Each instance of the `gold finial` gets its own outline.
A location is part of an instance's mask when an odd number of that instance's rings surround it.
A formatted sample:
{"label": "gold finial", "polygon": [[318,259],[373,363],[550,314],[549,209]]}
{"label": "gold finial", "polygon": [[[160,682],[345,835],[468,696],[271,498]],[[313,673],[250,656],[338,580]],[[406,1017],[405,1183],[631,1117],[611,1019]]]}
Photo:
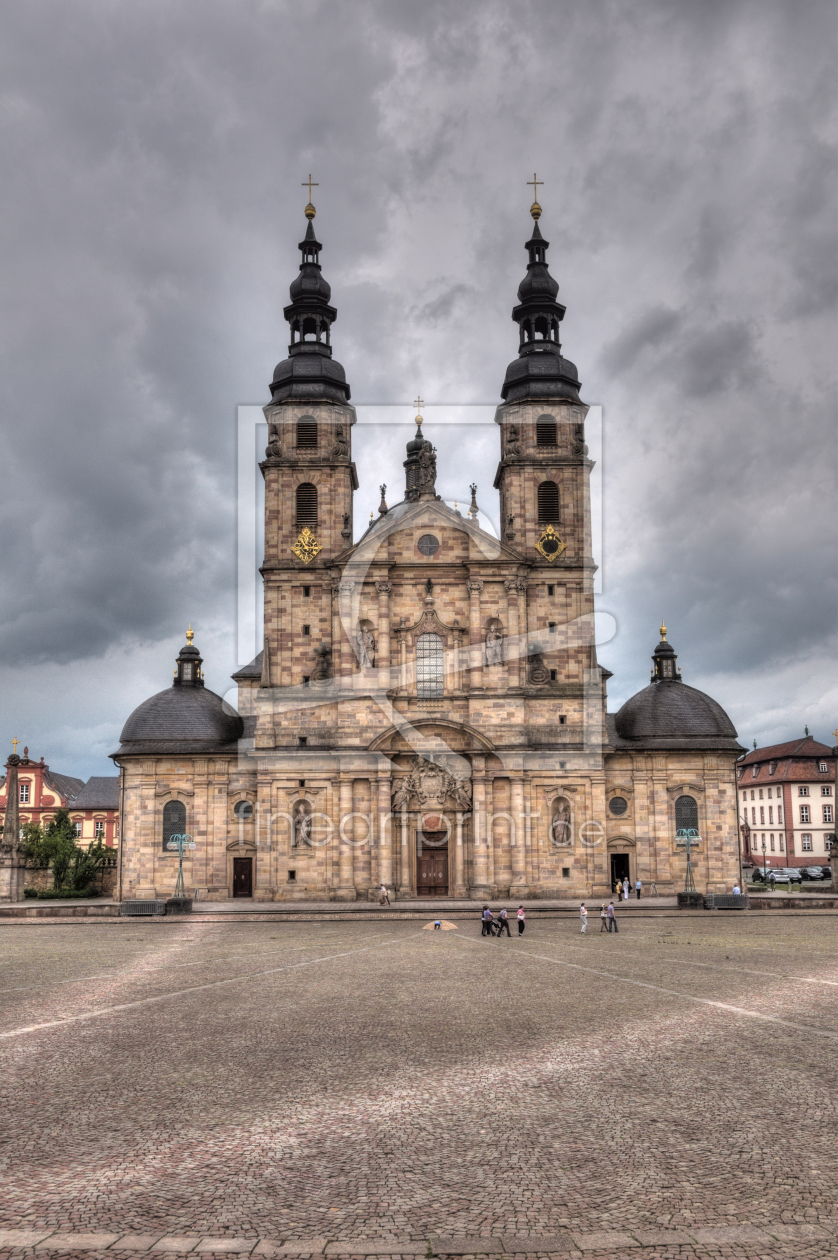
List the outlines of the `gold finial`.
{"label": "gold finial", "polygon": [[13,746],[13,752],[16,756],[16,749],[18,745],[21,741],[15,738],[9,742],[11,742]]}
{"label": "gold finial", "polygon": [[414,404],[417,408],[417,414],[415,418],[415,423],[417,424],[417,428],[421,428],[423,422],[423,418],[421,414],[421,410],[424,405],[424,402],[418,394]]}
{"label": "gold finial", "polygon": [[530,210],[531,215],[536,222],[542,213],[542,209],[537,200],[537,185],[543,185],[544,181],[538,181],[535,173],[532,181],[526,181],[528,185],[532,184],[534,191],[534,200]]}
{"label": "gold finial", "polygon": [[667,626],[662,622],[660,628],[660,632],[662,641],[666,641]]}
{"label": "gold finial", "polygon": [[194,633],[191,626],[191,621],[188,628],[186,635],[187,644],[191,645],[193,641],[194,637]]}
{"label": "gold finial", "polygon": [[307,186],[309,191],[309,201],[304,210],[305,217],[310,221],[315,217],[316,213],[315,207],[312,203],[312,187],[319,186],[319,184],[313,181],[310,173],[307,181],[303,181],[302,186]]}
{"label": "gold finial", "polygon": [[836,738],[836,743],[838,743],[838,730],[836,730],[832,733],[835,740]]}

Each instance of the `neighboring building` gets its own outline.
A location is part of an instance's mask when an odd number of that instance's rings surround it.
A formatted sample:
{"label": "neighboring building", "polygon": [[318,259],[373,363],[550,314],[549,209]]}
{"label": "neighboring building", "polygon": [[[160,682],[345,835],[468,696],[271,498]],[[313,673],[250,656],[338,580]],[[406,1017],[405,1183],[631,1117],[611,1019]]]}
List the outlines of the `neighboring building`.
{"label": "neighboring building", "polygon": [[606,896],[618,875],[670,892],[684,886],[685,858],[679,828],[701,833],[692,858],[698,888],[728,892],[739,877],[734,765],[742,749],[730,720],[717,702],[683,682],[663,626],[650,682],[612,717],[606,714],[607,671],[598,665],[595,650],[588,455],[576,367],[560,353],[559,326],[564,315],[537,222],[526,246],[529,260],[512,315],[519,328],[519,353],[507,369],[497,413],[500,539],[480,527],[475,493],[466,518],[436,494],[436,451],[418,426],[406,449],[404,498],[389,508],[383,496],[378,517],[353,545],[353,494],[359,483],[350,448],[355,415],[343,367],[332,358],[331,329],[337,314],[321,269],[310,204],[299,275],[291,286],[289,355],[274,370],[265,461],[264,651],[238,673],[239,714],[203,686],[202,659],[189,631],[170,687],[140,705],[127,720],[115,758],[122,772],[123,820],[118,896],[144,898],[172,894],[178,863],[168,838],[187,831],[196,843],[183,859],[186,883],[208,897],[367,899],[383,881],[401,897]]}
{"label": "neighboring building", "polygon": [[[68,808],[84,786],[84,780],[52,771],[43,758],[38,761],[29,758],[29,751],[26,746],[17,766],[18,775],[19,819],[21,827],[26,823],[34,823],[45,827],[52,820],[58,808]],[[8,776],[8,771],[0,783],[0,818],[5,819]]]}
{"label": "neighboring building", "polygon": [[[107,845],[113,847],[118,844],[119,826],[119,776],[102,776],[84,780],[52,771],[42,758],[37,762],[30,758],[26,747],[17,765],[20,827],[31,822],[46,828],[59,808],[68,809],[80,843],[87,845],[100,835]],[[8,767],[7,774],[0,782],[0,829],[5,818]]]}
{"label": "neighboring building", "polygon": [[117,847],[119,840],[119,802],[120,782],[119,775],[91,777],[71,803],[69,816],[75,825],[79,842],[86,847],[100,838],[109,847]]}
{"label": "neighboring building", "polygon": [[836,842],[836,766],[838,762],[838,747],[831,749],[806,734],[805,738],[751,751],[737,763],[737,781],[743,862],[766,867],[825,865]]}

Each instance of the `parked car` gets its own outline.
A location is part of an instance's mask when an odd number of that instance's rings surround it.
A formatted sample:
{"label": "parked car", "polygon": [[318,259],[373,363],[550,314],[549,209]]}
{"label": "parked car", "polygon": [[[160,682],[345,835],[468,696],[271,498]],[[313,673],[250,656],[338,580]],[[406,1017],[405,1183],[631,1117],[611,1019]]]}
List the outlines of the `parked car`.
{"label": "parked car", "polygon": [[802,875],[804,880],[828,880],[832,878],[832,869],[828,866],[809,866],[802,868]]}
{"label": "parked car", "polygon": [[[801,870],[796,868],[767,868],[765,872],[764,881],[767,884],[771,882],[772,874],[776,883],[802,883],[803,877]],[[753,878],[759,882],[763,882],[763,872],[762,868],[755,868]]]}

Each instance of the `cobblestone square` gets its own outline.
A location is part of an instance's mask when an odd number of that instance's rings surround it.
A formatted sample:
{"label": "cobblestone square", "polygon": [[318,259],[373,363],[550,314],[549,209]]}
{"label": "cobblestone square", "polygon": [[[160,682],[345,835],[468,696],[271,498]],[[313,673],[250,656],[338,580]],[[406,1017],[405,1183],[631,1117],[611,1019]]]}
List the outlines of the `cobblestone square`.
{"label": "cobblestone square", "polygon": [[602,934],[594,916],[584,937],[574,915],[530,920],[523,938],[481,939],[479,922],[460,921],[456,932],[425,932],[421,921],[201,923],[169,920],[7,924],[0,928],[2,992],[3,1189],[0,1204],[0,1255],[210,1254],[351,1255],[820,1256],[834,1254],[836,981],[833,914],[623,917],[619,935]]}

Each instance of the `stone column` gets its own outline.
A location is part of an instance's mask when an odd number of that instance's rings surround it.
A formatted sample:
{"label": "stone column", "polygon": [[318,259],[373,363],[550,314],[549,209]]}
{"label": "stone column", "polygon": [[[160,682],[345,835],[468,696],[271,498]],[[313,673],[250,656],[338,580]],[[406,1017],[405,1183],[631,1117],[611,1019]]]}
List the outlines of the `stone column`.
{"label": "stone column", "polygon": [[336,634],[333,628],[333,645],[335,673],[340,679],[339,687],[346,688],[350,687],[355,664],[355,653],[352,638],[355,632],[355,621],[353,617],[352,596],[356,585],[353,581],[341,580],[337,586],[338,600],[338,630]]}
{"label": "stone column", "polygon": [[455,826],[453,860],[453,896],[457,898],[467,898],[468,892],[465,881],[463,835],[463,811],[457,810],[455,817]]}
{"label": "stone column", "polygon": [[372,882],[371,859],[371,849],[373,838],[372,824],[370,818],[374,810],[369,779],[355,780],[353,787],[353,818],[352,823],[354,883],[356,894],[368,899]]}
{"label": "stone column", "polygon": [[8,759],[6,765],[6,781],[7,793],[6,810],[2,836],[0,840],[0,902],[15,902],[23,899],[23,888],[25,881],[25,861],[20,845],[19,796],[18,767],[21,758],[14,752]]}
{"label": "stone column", "polygon": [[508,687],[519,687],[520,669],[519,657],[520,647],[518,642],[519,628],[518,605],[518,584],[516,579],[508,579],[503,583],[506,593],[507,615],[507,637],[506,650]]}
{"label": "stone column", "polygon": [[353,848],[351,843],[352,835],[351,827],[354,820],[349,819],[353,806],[352,793],[353,779],[344,772],[341,776],[339,783],[338,833],[339,855],[339,882],[336,894],[337,899],[343,901],[354,901],[356,897],[353,875]]}
{"label": "stone column", "polygon": [[511,778],[511,805],[510,812],[514,821],[510,840],[511,874],[510,897],[526,897],[529,892],[526,873],[526,821],[524,817],[524,783],[522,774],[513,774]]}
{"label": "stone column", "polygon": [[378,853],[378,866],[377,877],[378,883],[387,885],[388,889],[393,890],[392,869],[392,831],[388,823],[391,806],[391,782],[389,770],[379,773],[378,784],[378,796],[376,825]]}
{"label": "stone column", "polygon": [[473,855],[471,895],[474,898],[488,898],[490,894],[488,879],[488,842],[485,791],[485,759],[481,757],[473,757],[473,806],[472,821]]}
{"label": "stone column", "polygon": [[399,818],[400,848],[399,877],[399,884],[398,895],[400,899],[410,898],[413,894],[411,883],[411,867],[409,847],[409,817],[406,807],[400,811]]}
{"label": "stone column", "polygon": [[467,581],[470,603],[469,607],[470,621],[470,671],[469,690],[481,689],[483,685],[483,641],[481,620],[480,597],[483,587],[483,580],[476,579]]}
{"label": "stone column", "polygon": [[376,586],[378,597],[378,638],[376,662],[378,666],[378,686],[385,690],[389,689],[390,683],[390,621],[389,598],[391,591],[391,584],[386,581],[377,581]]}
{"label": "stone column", "polygon": [[519,578],[516,583],[518,597],[518,632],[521,639],[518,666],[518,677],[520,686],[526,686],[528,679],[528,615],[527,584],[525,580]]}

